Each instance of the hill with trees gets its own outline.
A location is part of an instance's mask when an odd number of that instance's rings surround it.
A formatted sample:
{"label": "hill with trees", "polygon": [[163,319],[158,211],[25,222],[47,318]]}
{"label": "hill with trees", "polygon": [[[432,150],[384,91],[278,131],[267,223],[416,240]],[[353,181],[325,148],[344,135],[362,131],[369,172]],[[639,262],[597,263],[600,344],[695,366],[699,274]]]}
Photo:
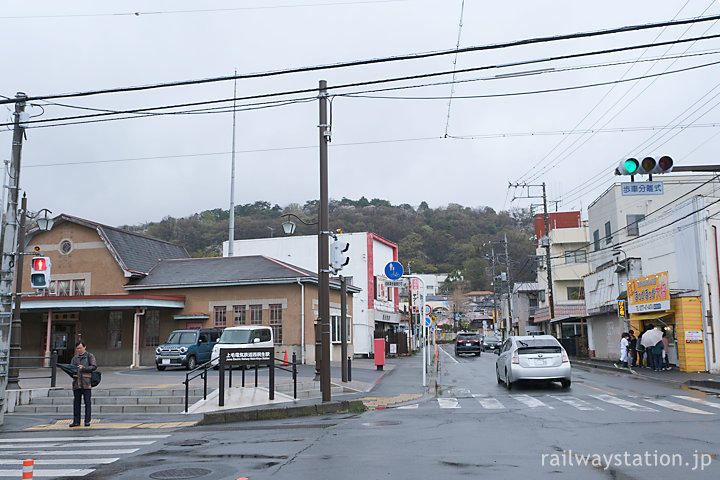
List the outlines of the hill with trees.
{"label": "hill with trees", "polygon": [[[446,273],[450,275],[446,286],[449,290],[458,287],[465,291],[491,289],[491,242],[503,242],[507,234],[511,281],[535,281],[535,272],[533,230],[532,218],[528,210],[521,210],[496,212],[490,207],[472,208],[455,204],[432,209],[423,201],[416,209],[409,204],[391,205],[387,200],[361,198],[357,200],[329,200],[330,227],[348,232],[370,231],[398,244],[400,262],[413,273]],[[229,210],[213,209],[182,218],[165,217],[160,221],[143,225],[124,227],[184,246],[195,257],[220,256],[222,251],[222,243],[228,239]],[[235,239],[260,238],[283,234],[281,226],[283,213],[292,213],[309,222],[315,220],[318,201],[314,200],[303,204],[291,204],[283,208],[263,201],[235,206]],[[504,270],[504,244],[494,243],[496,256],[496,273]],[[296,235],[315,235],[318,228],[295,222],[297,226]]]}

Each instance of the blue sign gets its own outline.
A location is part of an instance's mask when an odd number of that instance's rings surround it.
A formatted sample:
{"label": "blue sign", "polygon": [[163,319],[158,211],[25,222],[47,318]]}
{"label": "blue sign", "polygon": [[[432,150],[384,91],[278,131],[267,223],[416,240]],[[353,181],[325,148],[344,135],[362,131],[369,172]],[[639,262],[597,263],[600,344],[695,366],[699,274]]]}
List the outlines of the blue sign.
{"label": "blue sign", "polygon": [[432,324],[432,319],[430,317],[426,317],[425,320],[425,326],[429,326],[428,327]]}
{"label": "blue sign", "polygon": [[622,196],[652,195],[664,195],[664,185],[662,181],[649,181],[647,182],[629,182],[621,183],[621,192]]}
{"label": "blue sign", "polygon": [[385,274],[388,278],[392,280],[396,280],[401,278],[404,272],[402,264],[396,261],[392,261],[387,264],[385,268]]}

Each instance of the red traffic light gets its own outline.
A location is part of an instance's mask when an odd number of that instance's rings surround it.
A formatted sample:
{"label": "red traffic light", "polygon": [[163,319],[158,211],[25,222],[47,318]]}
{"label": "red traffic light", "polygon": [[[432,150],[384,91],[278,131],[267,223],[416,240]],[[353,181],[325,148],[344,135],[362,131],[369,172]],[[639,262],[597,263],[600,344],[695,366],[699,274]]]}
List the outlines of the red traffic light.
{"label": "red traffic light", "polygon": [[47,264],[47,258],[45,257],[37,257],[32,259],[32,269],[35,271],[43,271],[47,270],[48,265]]}

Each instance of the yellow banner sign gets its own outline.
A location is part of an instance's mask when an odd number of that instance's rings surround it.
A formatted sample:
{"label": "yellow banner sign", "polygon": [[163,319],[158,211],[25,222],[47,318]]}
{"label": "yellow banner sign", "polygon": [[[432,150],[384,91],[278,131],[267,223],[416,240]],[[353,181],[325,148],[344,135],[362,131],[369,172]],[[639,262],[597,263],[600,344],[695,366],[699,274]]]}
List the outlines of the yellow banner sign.
{"label": "yellow banner sign", "polygon": [[656,274],[629,280],[627,284],[628,310],[631,313],[637,313],[670,310],[670,298],[668,272],[666,271]]}

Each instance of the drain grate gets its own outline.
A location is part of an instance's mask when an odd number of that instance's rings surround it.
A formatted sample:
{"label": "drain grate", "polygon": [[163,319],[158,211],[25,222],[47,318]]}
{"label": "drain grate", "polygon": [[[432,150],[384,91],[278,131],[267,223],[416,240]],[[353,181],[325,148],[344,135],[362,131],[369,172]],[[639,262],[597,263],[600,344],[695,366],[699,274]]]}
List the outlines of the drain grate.
{"label": "drain grate", "polygon": [[363,426],[369,426],[373,427],[380,426],[385,426],[398,425],[402,423],[399,421],[393,421],[387,420],[389,421],[379,421],[362,423]]}
{"label": "drain grate", "polygon": [[173,469],[163,470],[149,475],[150,478],[158,480],[177,480],[198,478],[212,473],[212,470],[201,468],[177,468]]}

